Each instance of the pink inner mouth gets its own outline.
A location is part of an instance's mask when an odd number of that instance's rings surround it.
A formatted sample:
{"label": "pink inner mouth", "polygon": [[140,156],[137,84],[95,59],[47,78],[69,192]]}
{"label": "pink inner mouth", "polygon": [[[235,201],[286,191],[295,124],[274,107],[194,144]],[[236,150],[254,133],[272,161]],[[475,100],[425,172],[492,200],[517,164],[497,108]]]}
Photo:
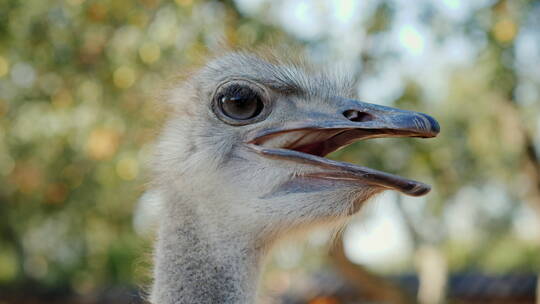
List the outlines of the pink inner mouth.
{"label": "pink inner mouth", "polygon": [[307,164],[320,169],[309,176],[319,178],[348,181],[357,181],[381,186],[385,188],[398,190],[409,195],[417,196],[426,194],[431,189],[428,185],[398,176],[373,169],[348,163],[335,161],[324,157],[328,154],[352,143],[364,139],[382,137],[413,137],[418,135],[405,131],[381,129],[370,130],[345,128],[325,129],[308,128],[310,129],[297,129],[274,132],[260,136],[248,143],[257,152],[268,157]]}

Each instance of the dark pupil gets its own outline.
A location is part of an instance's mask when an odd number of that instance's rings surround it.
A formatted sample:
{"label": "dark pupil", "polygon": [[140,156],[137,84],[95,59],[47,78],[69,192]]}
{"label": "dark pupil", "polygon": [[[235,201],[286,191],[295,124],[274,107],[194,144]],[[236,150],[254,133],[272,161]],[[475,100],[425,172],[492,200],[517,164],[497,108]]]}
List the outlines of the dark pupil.
{"label": "dark pupil", "polygon": [[262,111],[263,105],[259,97],[256,93],[249,89],[234,90],[223,95],[220,99],[220,103],[223,113],[231,118],[239,120],[244,120],[252,118],[258,115]]}

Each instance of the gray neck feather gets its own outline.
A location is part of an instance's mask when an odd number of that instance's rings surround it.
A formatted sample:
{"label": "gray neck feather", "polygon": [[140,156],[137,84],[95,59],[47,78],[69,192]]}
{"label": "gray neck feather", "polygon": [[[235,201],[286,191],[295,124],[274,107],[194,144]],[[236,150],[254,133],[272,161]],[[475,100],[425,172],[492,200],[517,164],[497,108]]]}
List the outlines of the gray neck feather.
{"label": "gray neck feather", "polygon": [[168,202],[165,206],[162,215],[156,248],[154,273],[155,279],[151,295],[151,302],[155,304],[202,303],[254,303],[260,271],[262,254],[249,238],[232,234],[221,226],[209,223],[191,207],[198,205],[181,202]]}

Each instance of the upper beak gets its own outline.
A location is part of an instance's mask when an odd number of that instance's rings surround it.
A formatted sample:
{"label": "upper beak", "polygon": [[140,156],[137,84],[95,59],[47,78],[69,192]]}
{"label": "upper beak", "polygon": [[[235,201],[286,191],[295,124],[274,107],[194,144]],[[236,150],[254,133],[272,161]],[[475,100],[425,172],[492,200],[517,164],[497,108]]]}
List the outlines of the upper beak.
{"label": "upper beak", "polygon": [[432,117],[423,113],[398,109],[349,99],[343,99],[338,102],[337,112],[329,113],[305,113],[301,119],[276,126],[256,131],[248,136],[248,142],[257,144],[262,140],[266,141],[267,137],[271,137],[281,133],[302,130],[326,130],[329,134],[336,131],[333,135],[335,140],[342,146],[359,139],[382,137],[421,137],[425,138],[434,137],[440,132],[440,127],[437,121]]}

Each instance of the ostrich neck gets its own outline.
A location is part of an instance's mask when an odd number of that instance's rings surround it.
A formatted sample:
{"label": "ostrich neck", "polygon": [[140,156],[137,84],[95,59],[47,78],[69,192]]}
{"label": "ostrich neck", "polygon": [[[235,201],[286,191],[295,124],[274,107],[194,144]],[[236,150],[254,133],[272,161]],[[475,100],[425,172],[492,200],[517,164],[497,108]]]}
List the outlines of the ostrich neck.
{"label": "ostrich neck", "polygon": [[215,223],[204,222],[204,217],[197,214],[186,206],[195,206],[190,204],[166,204],[166,212],[162,215],[156,248],[154,274],[155,278],[150,301],[155,304],[204,303],[254,303],[260,271],[260,254],[247,238],[232,234]]}

